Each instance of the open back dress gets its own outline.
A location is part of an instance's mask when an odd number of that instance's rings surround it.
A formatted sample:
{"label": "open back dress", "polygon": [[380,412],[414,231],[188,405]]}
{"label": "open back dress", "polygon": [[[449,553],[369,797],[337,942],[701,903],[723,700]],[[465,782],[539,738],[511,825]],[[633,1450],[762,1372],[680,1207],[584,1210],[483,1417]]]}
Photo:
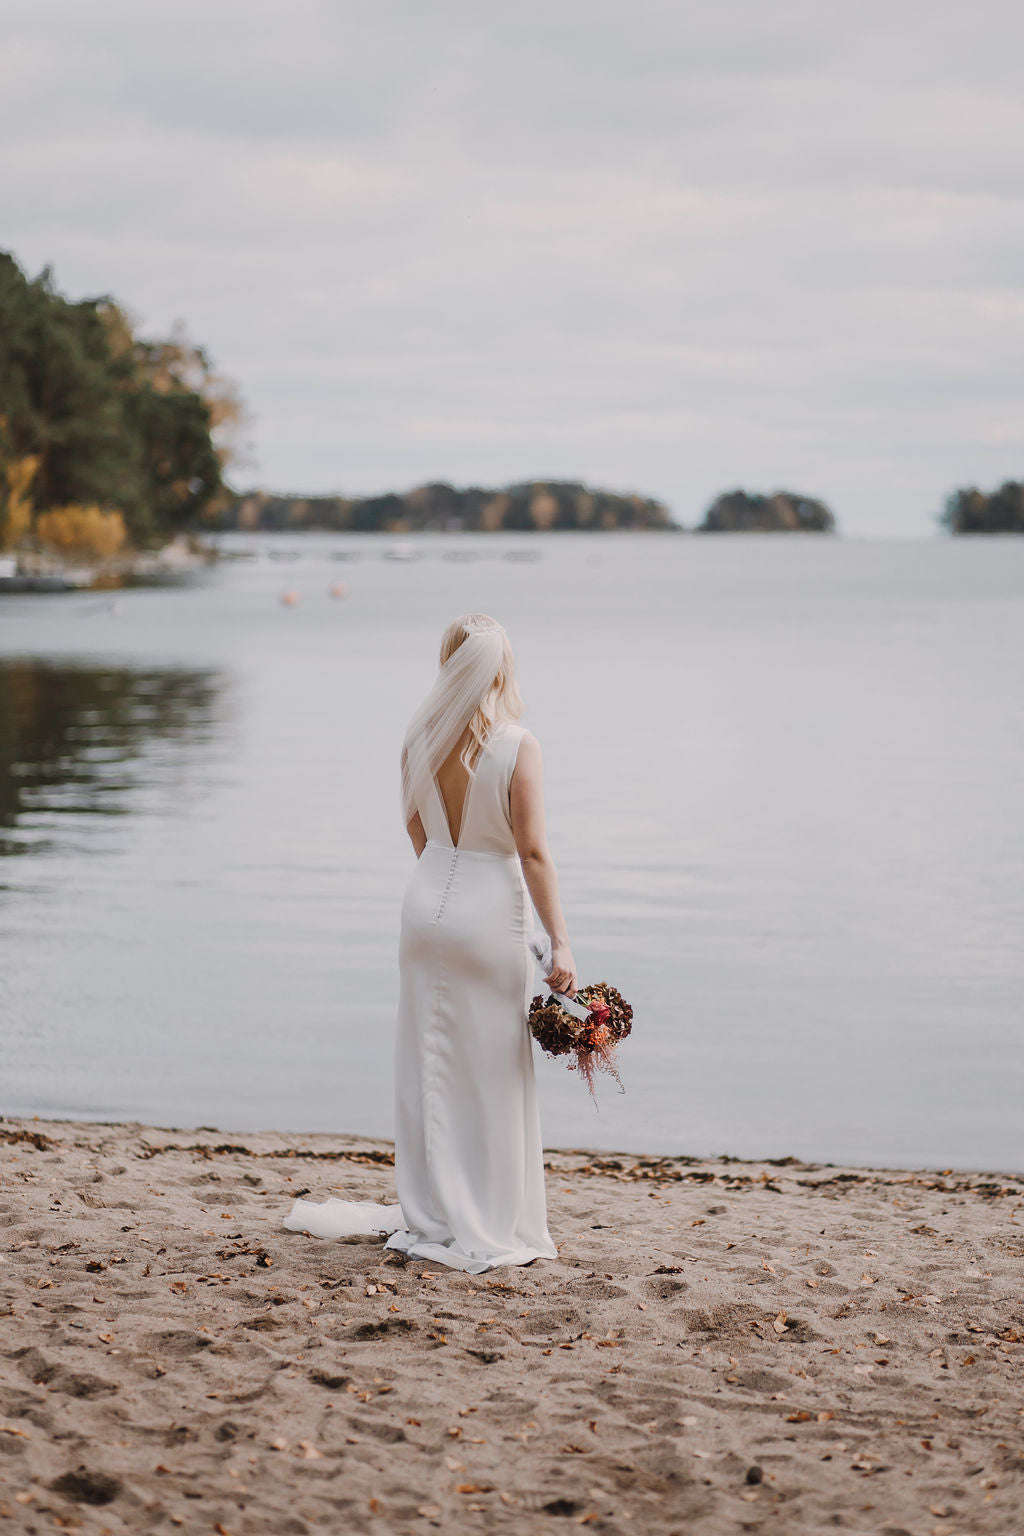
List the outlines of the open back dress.
{"label": "open back dress", "polygon": [[525,1020],[536,970],[529,946],[533,913],[511,828],[510,787],[524,728],[507,722],[494,728],[480,751],[466,791],[457,844],[453,841],[441,792],[435,779],[419,812],[427,838],[403,901],[399,952],[400,988],[396,1043],[396,1185],[405,1227],[393,1232],[386,1245],[422,1259],[475,1273],[499,1266],[558,1256],[547,1227],[542,1146],[531,1037]]}

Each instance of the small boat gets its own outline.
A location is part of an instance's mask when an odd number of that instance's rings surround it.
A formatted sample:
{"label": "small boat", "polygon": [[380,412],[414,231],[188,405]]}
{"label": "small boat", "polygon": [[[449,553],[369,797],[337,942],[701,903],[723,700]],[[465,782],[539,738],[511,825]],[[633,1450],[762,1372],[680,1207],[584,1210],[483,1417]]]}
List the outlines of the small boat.
{"label": "small boat", "polygon": [[403,541],[395,544],[383,551],[382,558],[395,561],[409,561],[421,558],[421,552],[415,545]]}

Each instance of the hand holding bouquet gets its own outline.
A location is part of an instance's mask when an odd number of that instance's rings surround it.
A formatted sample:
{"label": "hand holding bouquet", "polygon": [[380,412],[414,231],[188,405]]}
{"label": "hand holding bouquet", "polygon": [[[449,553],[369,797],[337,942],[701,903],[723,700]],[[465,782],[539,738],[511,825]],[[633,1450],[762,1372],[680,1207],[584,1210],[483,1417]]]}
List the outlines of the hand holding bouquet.
{"label": "hand holding bouquet", "polygon": [[595,1102],[594,1075],[597,1070],[608,1072],[624,1091],[615,1059],[616,1047],[631,1033],[633,1010],[618,991],[606,982],[577,989],[573,1000],[560,995],[536,996],[532,999],[527,1018],[531,1033],[545,1052],[553,1056],[571,1055],[568,1067],[581,1073]]}

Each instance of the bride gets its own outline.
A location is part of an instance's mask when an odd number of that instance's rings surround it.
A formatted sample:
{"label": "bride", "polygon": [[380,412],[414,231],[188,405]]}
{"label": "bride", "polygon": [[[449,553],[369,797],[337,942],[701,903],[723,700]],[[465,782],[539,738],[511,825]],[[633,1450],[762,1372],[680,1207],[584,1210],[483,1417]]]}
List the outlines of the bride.
{"label": "bride", "polygon": [[542,1148],[531,1042],[526,1017],[534,976],[531,901],[552,944],[546,985],[571,997],[578,982],[545,831],[540,747],[535,737],[516,722],[523,710],[510,643],[502,626],[488,615],[471,613],[453,621],[442,638],[438,679],[407,727],[401,758],[402,815],[418,861],[403,902],[399,951],[400,989],[396,1046],[396,1177],[399,1207],[329,1199],[325,1204],[297,1200],[285,1225],[321,1236],[390,1231],[386,1247],[470,1273],[558,1256],[547,1227]]}

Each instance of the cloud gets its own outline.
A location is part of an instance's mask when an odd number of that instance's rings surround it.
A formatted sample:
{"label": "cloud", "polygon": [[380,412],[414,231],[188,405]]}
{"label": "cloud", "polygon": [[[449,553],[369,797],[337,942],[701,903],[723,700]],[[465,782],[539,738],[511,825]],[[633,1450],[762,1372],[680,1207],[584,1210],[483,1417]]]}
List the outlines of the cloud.
{"label": "cloud", "polygon": [[1024,202],[1020,161],[1024,111],[1016,79],[1024,16],[1013,4],[861,5],[730,0],[726,5],[523,2],[515,7],[310,0],[284,5],[107,0],[102,13],[60,0],[8,0],[0,49],[3,239],[32,271],[48,261],[71,295],[111,291],[154,333],[181,316],[241,386],[255,413],[260,482],[280,488],[374,490],[436,476],[485,482],[554,473],[662,495],[687,522],[724,486],[793,487],[827,498],[849,532],[926,535],[950,485],[1023,474],[1021,352],[1024,339]]}

